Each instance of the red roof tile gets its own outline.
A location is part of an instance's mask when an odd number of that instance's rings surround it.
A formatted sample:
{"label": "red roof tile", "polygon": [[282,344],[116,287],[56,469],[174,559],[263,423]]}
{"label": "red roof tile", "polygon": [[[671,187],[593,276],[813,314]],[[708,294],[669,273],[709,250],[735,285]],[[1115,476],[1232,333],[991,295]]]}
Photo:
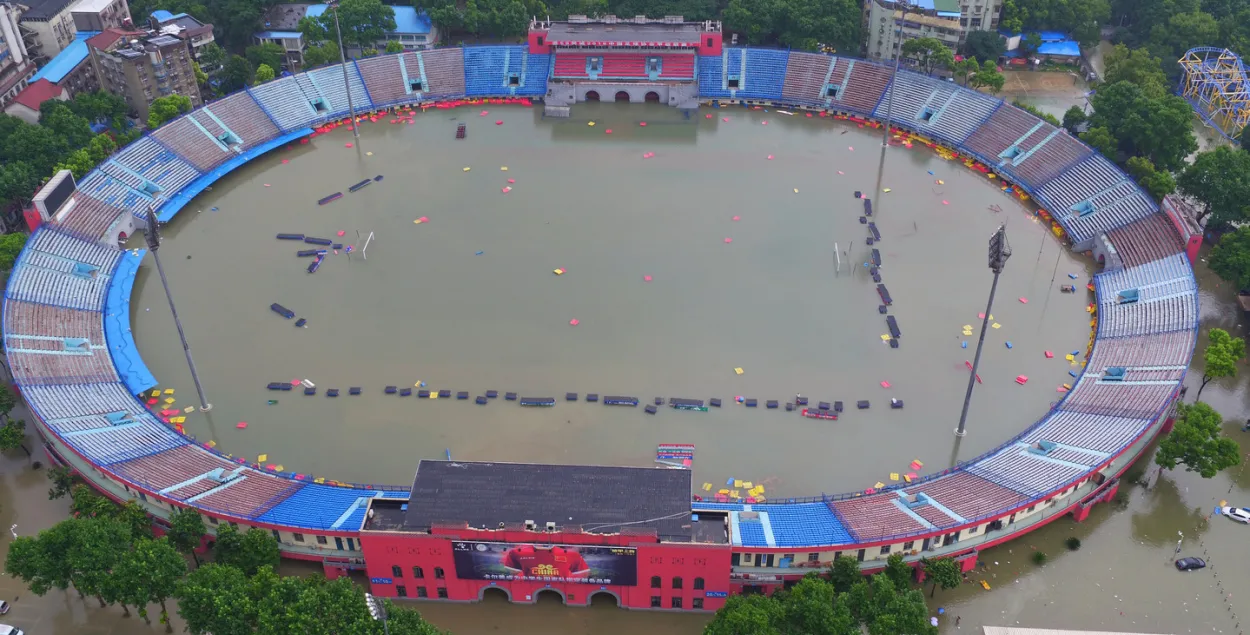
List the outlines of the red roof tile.
{"label": "red roof tile", "polygon": [[52,83],[46,79],[40,79],[35,82],[30,84],[16,96],[15,101],[22,104],[35,111],[38,111],[42,103],[50,99],[54,99],[58,97],[63,93],[64,89]]}
{"label": "red roof tile", "polygon": [[92,47],[102,50],[107,51],[121,38],[131,35],[143,35],[143,32],[131,32],[113,28],[110,28],[86,40],[87,44]]}

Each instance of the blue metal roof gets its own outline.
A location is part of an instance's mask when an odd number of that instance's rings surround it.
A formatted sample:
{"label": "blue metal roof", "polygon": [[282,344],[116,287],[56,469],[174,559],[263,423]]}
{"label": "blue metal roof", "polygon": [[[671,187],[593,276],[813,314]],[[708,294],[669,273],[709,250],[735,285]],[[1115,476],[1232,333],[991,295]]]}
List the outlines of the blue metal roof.
{"label": "blue metal roof", "polygon": [[85,40],[100,33],[99,31],[79,31],[72,42],[33,76],[29,79],[31,84],[40,79],[45,79],[55,84],[61,81],[81,63],[86,59],[89,53]]}
{"label": "blue metal roof", "polygon": [[1079,44],[1071,40],[1065,40],[1056,42],[1048,42],[1041,44],[1038,48],[1038,53],[1042,55],[1071,56],[1075,57],[1081,55]]}
{"label": "blue metal roof", "polygon": [[255,34],[255,37],[263,39],[279,39],[286,38],[293,39],[302,37],[301,33],[297,31],[264,31]]}
{"label": "blue metal roof", "polygon": [[166,10],[160,9],[151,12],[151,17],[156,19],[159,22],[164,22],[170,20],[174,17],[172,13]]}
{"label": "blue metal roof", "polygon": [[[419,12],[412,6],[391,6],[397,27],[391,33],[406,35],[411,34],[429,34],[432,29],[431,20],[425,12]],[[322,4],[309,5],[304,17],[321,17],[328,9],[328,5]]]}

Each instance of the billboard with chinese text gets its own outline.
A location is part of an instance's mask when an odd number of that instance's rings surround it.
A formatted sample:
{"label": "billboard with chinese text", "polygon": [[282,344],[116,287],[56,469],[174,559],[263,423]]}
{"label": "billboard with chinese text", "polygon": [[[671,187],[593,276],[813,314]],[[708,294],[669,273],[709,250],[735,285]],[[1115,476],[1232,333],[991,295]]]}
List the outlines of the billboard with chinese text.
{"label": "billboard with chinese text", "polygon": [[461,579],[501,581],[521,580],[631,586],[636,585],[637,549],[628,547],[544,545],[461,541],[453,543],[453,555],[457,576]]}

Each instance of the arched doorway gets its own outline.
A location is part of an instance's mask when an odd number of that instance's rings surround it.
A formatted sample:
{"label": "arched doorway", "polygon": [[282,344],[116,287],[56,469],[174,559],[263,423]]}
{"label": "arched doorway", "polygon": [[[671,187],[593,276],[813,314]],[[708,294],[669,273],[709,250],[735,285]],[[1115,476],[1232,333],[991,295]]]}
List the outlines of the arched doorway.
{"label": "arched doorway", "polygon": [[627,91],[618,91],[615,95],[615,102],[630,102],[630,96]]}
{"label": "arched doorway", "polygon": [[535,604],[558,604],[562,605],[566,602],[564,595],[556,589],[545,588],[538,591],[534,597]]}
{"label": "arched doorway", "polygon": [[645,101],[650,103],[661,102],[660,97],[658,93],[654,91],[651,91],[645,94]]}
{"label": "arched doorway", "polygon": [[600,101],[600,96],[598,92],[593,90],[591,90],[586,93],[585,98],[586,101]]}
{"label": "arched doorway", "polygon": [[620,605],[619,598],[613,593],[606,591],[597,591],[589,597],[591,607],[605,607],[618,608]]}
{"label": "arched doorway", "polygon": [[509,592],[505,589],[498,587],[484,587],[480,593],[480,599],[485,602],[498,603],[511,603],[511,598]]}

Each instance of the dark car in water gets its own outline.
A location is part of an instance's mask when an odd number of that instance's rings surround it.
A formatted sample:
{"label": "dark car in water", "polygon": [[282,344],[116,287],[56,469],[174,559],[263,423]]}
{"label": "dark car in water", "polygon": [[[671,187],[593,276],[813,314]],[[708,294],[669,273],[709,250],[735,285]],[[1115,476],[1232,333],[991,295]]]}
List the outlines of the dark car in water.
{"label": "dark car in water", "polygon": [[1181,571],[1185,571],[1201,569],[1206,567],[1206,563],[1203,559],[1195,557],[1187,557],[1176,560],[1175,564],[1176,568]]}

